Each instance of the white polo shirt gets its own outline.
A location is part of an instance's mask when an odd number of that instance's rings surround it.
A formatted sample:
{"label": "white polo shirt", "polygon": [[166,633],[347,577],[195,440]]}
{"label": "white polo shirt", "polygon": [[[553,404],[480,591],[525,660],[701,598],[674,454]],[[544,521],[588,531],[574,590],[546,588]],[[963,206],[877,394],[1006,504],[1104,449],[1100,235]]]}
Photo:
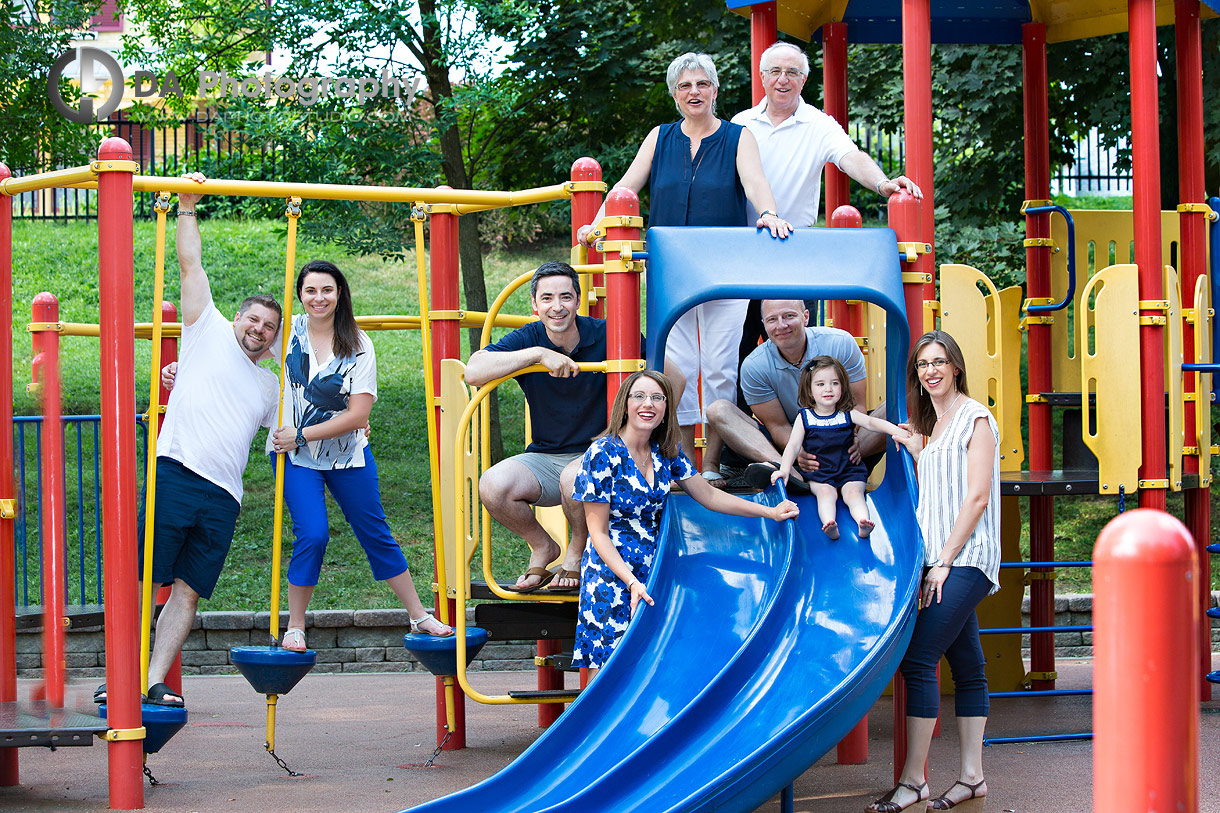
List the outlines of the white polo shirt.
{"label": "white polo shirt", "polygon": [[[836,163],[846,155],[857,150],[855,144],[836,120],[819,109],[801,100],[795,113],[774,127],[766,113],[768,103],[765,98],[758,105],[734,116],[731,122],[748,127],[758,142],[764,174],[770,185],[776,202],[779,215],[797,228],[811,226],[817,221],[820,203],[820,187],[823,170],[827,163]],[[757,211],[747,202],[747,225],[754,225],[757,219]]]}

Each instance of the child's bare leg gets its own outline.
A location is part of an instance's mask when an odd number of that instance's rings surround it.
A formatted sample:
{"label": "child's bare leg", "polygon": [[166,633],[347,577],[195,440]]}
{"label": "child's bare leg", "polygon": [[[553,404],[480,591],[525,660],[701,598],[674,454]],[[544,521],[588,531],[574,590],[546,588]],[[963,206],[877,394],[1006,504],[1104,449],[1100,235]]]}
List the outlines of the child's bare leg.
{"label": "child's bare leg", "polygon": [[844,502],[847,506],[851,515],[857,522],[859,529],[858,534],[860,538],[867,538],[875,526],[870,518],[865,495],[865,484],[862,480],[845,483],[841,491]]}
{"label": "child's bare leg", "polygon": [[811,482],[809,485],[817,500],[819,518],[823,524],[822,530],[832,540],[838,539],[839,533],[836,520],[836,511],[838,495],[837,489],[828,484]]}

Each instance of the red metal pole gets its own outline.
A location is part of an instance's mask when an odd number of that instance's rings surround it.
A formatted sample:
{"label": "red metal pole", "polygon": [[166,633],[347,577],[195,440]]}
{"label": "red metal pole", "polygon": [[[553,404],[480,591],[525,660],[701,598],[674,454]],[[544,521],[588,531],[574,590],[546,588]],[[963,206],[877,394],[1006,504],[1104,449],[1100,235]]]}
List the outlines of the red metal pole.
{"label": "red metal pole", "polygon": [[[103,140],[97,156],[103,171],[98,174],[98,205],[101,383],[103,508],[106,676],[109,688],[108,723],[113,730],[137,729],[141,726],[139,629],[140,617],[137,584],[136,517],[137,496],[135,459],[134,345],[133,222],[132,168],[114,169],[107,162],[131,162],[132,150],[126,141],[114,137]],[[108,743],[110,807],[117,809],[136,809],[144,807],[141,740],[121,740]]]}
{"label": "red metal pole", "polygon": [[[1203,203],[1205,199],[1202,75],[1200,9],[1199,0],[1178,0],[1175,4],[1175,32],[1177,67],[1179,194],[1181,203]],[[1202,212],[1183,212],[1180,216],[1180,266],[1184,307],[1192,307],[1194,291],[1198,278],[1206,273],[1206,214]],[[1196,581],[1202,613],[1210,606],[1211,567],[1206,548],[1210,542],[1210,489],[1196,487],[1185,491],[1185,514],[1188,527],[1197,545],[1199,571]],[[1199,679],[1201,701],[1212,699],[1212,684],[1204,678],[1210,670],[1210,622],[1200,624],[1200,648]],[[1188,362],[1193,360],[1197,351],[1193,331],[1183,322],[1182,341],[1183,355]],[[1197,435],[1198,428],[1193,408],[1185,410],[1185,430],[1188,446]],[[1199,458],[1187,454],[1184,458],[1184,473],[1199,475]],[[1186,375],[1184,385],[1185,393],[1196,393],[1194,375]],[[1207,392],[1198,397],[1210,397]]]}
{"label": "red metal pole", "polygon": [[1094,811],[1109,813],[1142,813],[1153,811],[1198,811],[1199,682],[1197,677],[1199,612],[1193,581],[1197,565],[1194,544],[1185,526],[1175,518],[1158,510],[1136,509],[1116,517],[1100,532],[1094,552]]}
{"label": "red metal pole", "polygon": [[[444,310],[455,311],[460,308],[459,222],[456,213],[436,212],[431,215],[430,249],[431,275],[430,307],[434,311]],[[438,745],[445,743],[444,750],[465,749],[465,694],[455,680],[453,687],[455,730],[448,733],[444,680],[438,676],[435,680],[436,715],[437,724],[436,735]],[[457,320],[439,320],[431,323],[431,347],[433,387],[434,393],[440,394],[442,358],[460,358],[460,328]],[[453,599],[437,596],[434,602],[449,601],[450,620],[456,619],[458,609]],[[438,444],[440,440],[441,411],[439,406],[432,406],[435,412],[435,424]],[[434,562],[434,573],[443,567],[443,562]],[[442,184],[439,189],[452,188]],[[445,742],[446,733],[450,738]]]}
{"label": "red metal pole", "polygon": [[[571,245],[577,246],[577,232],[581,226],[592,223],[602,205],[603,192],[595,190],[578,190],[573,192],[571,211],[572,222]],[[571,167],[570,179],[573,183],[602,181],[602,169],[597,161],[589,157],[583,157],[576,160]],[[590,315],[604,319],[605,313],[604,299],[600,297],[590,309]],[[587,253],[587,263],[592,264],[602,263],[604,257],[591,246]],[[592,288],[604,287],[604,273],[592,274]],[[582,295],[587,298],[591,292],[583,290]]]}
{"label": "red metal pole", "polygon": [[[848,123],[847,24],[842,22],[831,22],[823,25],[823,89],[824,111],[846,129]],[[825,189],[826,211],[831,213],[840,206],[850,203],[849,188],[849,177],[834,165],[827,165],[825,171]]]}
{"label": "red metal pole", "polygon": [[[930,0],[902,0],[902,15],[904,107],[904,123],[906,147],[906,172],[923,191],[924,203],[921,208],[919,236],[907,238],[935,245],[933,212],[935,204],[933,162],[933,137],[931,71],[931,27]],[[923,255],[908,270],[932,274],[935,281],[934,254]],[[934,283],[928,283],[924,288],[925,299],[933,299]],[[915,321],[919,321],[923,316],[917,315]]]}
{"label": "red metal pole", "polygon": [[[65,632],[64,623],[66,550],[63,464],[64,456],[58,331],[45,330],[33,333],[35,379],[41,379],[40,392],[43,408],[43,435],[41,447],[41,502],[43,637],[43,662],[46,700],[50,708],[62,708],[64,703],[65,663]],[[31,322],[56,324],[59,320],[58,299],[48,292],[41,292],[33,298]]]}
{"label": "red metal pole", "polygon": [[[1163,297],[1160,220],[1159,122],[1156,33],[1156,10],[1154,0],[1129,0],[1129,58],[1131,89],[1135,259],[1138,267],[1140,301],[1159,300]],[[1140,329],[1140,357],[1142,466],[1138,477],[1145,481],[1163,481],[1167,476],[1165,432],[1165,374],[1163,356],[1163,325],[1141,324]],[[1167,488],[1160,486],[1140,489],[1140,507],[1166,510]],[[1141,316],[1165,316],[1164,311],[1141,309]]]}
{"label": "red metal pole", "polygon": [[[16,490],[13,455],[13,383],[11,374],[13,357],[12,320],[13,309],[12,290],[12,261],[11,198],[0,196],[0,370],[7,371],[0,376],[0,499],[10,500],[15,514]],[[15,702],[17,698],[16,688],[15,579],[15,516],[0,517],[0,702]],[[19,782],[18,749],[0,748],[0,787],[16,786]],[[12,176],[6,165],[0,161],[0,181]]]}
{"label": "red metal pole", "polygon": [[[852,304],[842,301],[831,301],[830,306],[833,325],[855,336],[862,336],[864,332],[864,304]],[[843,228],[862,228],[862,217],[859,211],[847,203],[830,210],[827,220],[830,227]]]}
{"label": "red metal pole", "polygon": [[[177,361],[178,341],[175,337],[163,335],[161,342],[161,367]],[[177,654],[166,675],[164,682],[176,692],[181,692],[182,682],[181,653]],[[172,302],[162,301],[162,324],[167,325],[177,322],[177,311]],[[163,425],[165,416],[164,409],[169,397],[169,390],[161,385],[158,398],[161,409],[157,419],[159,430]],[[163,605],[169,600],[171,585],[163,585],[159,590],[155,600],[158,605]],[[154,371],[154,375],[160,376],[159,371]]]}
{"label": "red metal pole", "polygon": [[[608,273],[606,277],[607,299],[607,360],[638,358],[640,343],[640,290],[638,273]],[[606,197],[606,214],[607,218],[640,216],[639,199],[635,193],[625,188],[615,188]],[[607,229],[606,242],[621,241],[638,241],[642,238],[638,226],[612,226]],[[620,385],[629,376],[628,372],[612,372],[607,375],[607,408],[611,408]],[[619,259],[620,253],[615,247],[603,252],[608,262]]]}
{"label": "red metal pole", "polygon": [[[890,196],[887,203],[888,225],[894,230],[900,243],[913,242],[925,242],[919,239],[921,232],[921,202],[915,199],[907,190],[903,189]],[[921,283],[904,283],[903,287],[908,326],[912,345],[925,332],[923,326],[924,301],[927,297],[926,290],[927,286]],[[922,255],[919,261],[912,263],[903,263],[904,272],[919,269],[930,271],[930,265],[922,262],[929,255]]]}
{"label": "red metal pole", "polygon": [[[1044,200],[1050,197],[1049,120],[1045,24],[1030,23],[1023,26],[1023,83],[1025,150],[1025,196],[1027,200]],[[1050,325],[1030,324],[1028,331],[1028,372],[1030,394],[1040,394],[1052,391],[1051,346]],[[1035,561],[1054,561],[1054,497],[1037,496],[1030,499],[1030,533],[1031,555]],[[1052,449],[1051,409],[1048,403],[1029,403],[1030,470],[1045,471],[1053,468]],[[1054,673],[1055,656],[1053,633],[1039,633],[1031,635],[1031,685],[1036,690],[1054,689],[1055,681],[1039,677]],[[1051,293],[1050,248],[1029,246],[1026,250],[1028,297],[1033,298],[1049,297]],[[1054,624],[1054,583],[1048,579],[1034,579],[1031,584],[1031,625],[1050,626]],[[1050,237],[1050,213],[1029,215],[1026,219],[1027,238]],[[1035,573],[1050,573],[1049,569],[1035,569]]]}
{"label": "red metal pole", "polygon": [[750,6],[751,46],[751,80],[752,104],[756,105],[765,97],[759,70],[761,56],[764,51],[778,40],[777,3],[773,0],[769,2],[759,3]]}

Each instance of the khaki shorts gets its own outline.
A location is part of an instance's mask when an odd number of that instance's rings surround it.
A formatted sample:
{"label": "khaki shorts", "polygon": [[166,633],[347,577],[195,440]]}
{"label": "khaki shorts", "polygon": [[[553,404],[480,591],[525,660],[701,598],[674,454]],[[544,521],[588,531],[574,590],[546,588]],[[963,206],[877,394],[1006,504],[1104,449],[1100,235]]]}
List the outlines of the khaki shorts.
{"label": "khaki shorts", "polygon": [[560,474],[571,461],[580,458],[583,453],[545,453],[527,452],[509,458],[524,465],[536,478],[541,488],[541,497],[532,504],[541,507],[561,505]]}

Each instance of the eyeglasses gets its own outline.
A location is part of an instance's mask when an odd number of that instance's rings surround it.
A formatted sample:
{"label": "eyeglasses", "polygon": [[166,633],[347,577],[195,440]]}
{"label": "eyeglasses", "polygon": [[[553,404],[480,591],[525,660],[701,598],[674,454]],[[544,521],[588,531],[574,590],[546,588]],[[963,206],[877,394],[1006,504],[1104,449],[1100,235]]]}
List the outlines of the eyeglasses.
{"label": "eyeglasses", "polygon": [[712,88],[712,83],[708,80],[700,80],[694,83],[688,82],[683,82],[676,85],[676,90],[680,93],[688,93],[695,89],[704,92]]}
{"label": "eyeglasses", "polygon": [[790,79],[796,79],[804,75],[803,70],[792,68],[786,68],[772,67],[761,72],[771,78],[776,79],[784,75]]}
{"label": "eyeglasses", "polygon": [[928,369],[929,366],[933,367],[938,370],[949,364],[949,360],[945,358],[937,358],[930,361],[920,360],[915,363],[915,367],[918,371],[922,372]]}
{"label": "eyeglasses", "polygon": [[637,404],[642,404],[646,401],[656,404],[664,404],[666,401],[666,396],[662,393],[647,394],[643,392],[638,391],[629,394],[629,398]]}

